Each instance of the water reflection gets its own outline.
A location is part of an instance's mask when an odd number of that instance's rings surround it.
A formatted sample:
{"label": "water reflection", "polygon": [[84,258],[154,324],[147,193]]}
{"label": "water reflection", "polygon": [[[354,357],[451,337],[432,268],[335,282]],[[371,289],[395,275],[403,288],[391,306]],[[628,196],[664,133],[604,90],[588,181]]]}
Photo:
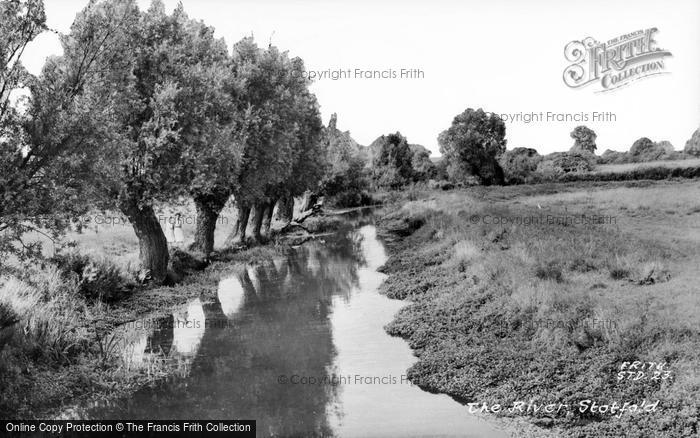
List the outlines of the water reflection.
{"label": "water reflection", "polygon": [[217,292],[217,297],[221,306],[222,310],[226,317],[231,318],[239,311],[244,299],[244,291],[243,286],[240,281],[235,275],[231,277],[225,278],[220,281]]}
{"label": "water reflection", "polygon": [[134,362],[146,363],[154,356],[178,357],[187,366],[186,378],[172,379],[157,387],[145,389],[113,405],[92,410],[89,415],[94,418],[173,419],[256,419],[259,436],[398,436],[417,435],[471,436],[498,436],[476,424],[460,405],[445,396],[431,395],[409,385],[300,384],[298,379],[311,377],[322,378],[329,375],[402,375],[415,359],[405,342],[385,335],[383,327],[404,303],[389,300],[375,292],[384,277],[375,271],[387,258],[373,226],[364,226],[359,229],[303,245],[283,259],[240,268],[220,281],[216,295],[192,301],[186,309],[168,317],[172,323],[149,331],[146,337],[135,339],[130,349]]}
{"label": "water reflection", "polygon": [[191,364],[197,354],[206,329],[206,318],[203,304],[197,299],[189,303],[187,307],[171,315],[159,318],[126,324],[122,329],[120,335],[122,344],[120,349],[122,360],[128,370],[142,369],[151,374],[164,374],[166,366],[175,368],[177,375],[183,377],[189,374]]}
{"label": "water reflection", "polygon": [[178,312],[174,314],[173,335],[172,348],[176,354],[180,354],[184,357],[193,357],[197,352],[205,332],[205,313],[201,301],[197,299],[189,303],[189,304],[184,312]]}

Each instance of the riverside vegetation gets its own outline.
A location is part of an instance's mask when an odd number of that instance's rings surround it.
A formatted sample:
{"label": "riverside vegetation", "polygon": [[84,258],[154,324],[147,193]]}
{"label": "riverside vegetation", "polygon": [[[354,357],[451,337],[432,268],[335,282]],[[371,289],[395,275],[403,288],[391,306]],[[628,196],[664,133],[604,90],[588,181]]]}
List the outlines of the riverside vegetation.
{"label": "riverside vegetation", "polygon": [[[388,333],[406,338],[419,359],[408,372],[409,378],[427,390],[446,393],[462,401],[509,406],[518,401],[575,405],[586,398],[604,404],[661,400],[656,412],[615,415],[567,410],[554,414],[541,412],[525,414],[536,424],[557,430],[560,436],[692,437],[698,434],[700,387],[700,339],[697,260],[700,255],[700,181],[651,182],[624,183],[580,183],[484,188],[456,192],[428,191],[415,193],[398,211],[383,218],[380,225],[388,241],[391,255],[382,270],[389,275],[382,292],[393,298],[412,300],[387,327]],[[670,379],[618,380],[618,373],[633,361],[663,363]]]}

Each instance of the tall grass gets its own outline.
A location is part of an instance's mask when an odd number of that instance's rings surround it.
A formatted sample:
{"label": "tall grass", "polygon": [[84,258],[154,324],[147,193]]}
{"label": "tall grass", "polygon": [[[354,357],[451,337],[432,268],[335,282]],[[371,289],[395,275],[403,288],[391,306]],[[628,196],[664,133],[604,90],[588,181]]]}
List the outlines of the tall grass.
{"label": "tall grass", "polygon": [[13,337],[14,347],[34,358],[62,364],[67,363],[76,358],[89,342],[89,337],[86,321],[87,305],[77,292],[77,284],[65,281],[57,268],[50,267],[44,271],[38,270],[34,273],[34,285],[14,278],[2,278],[0,290],[0,304],[12,310],[19,320],[20,332]]}

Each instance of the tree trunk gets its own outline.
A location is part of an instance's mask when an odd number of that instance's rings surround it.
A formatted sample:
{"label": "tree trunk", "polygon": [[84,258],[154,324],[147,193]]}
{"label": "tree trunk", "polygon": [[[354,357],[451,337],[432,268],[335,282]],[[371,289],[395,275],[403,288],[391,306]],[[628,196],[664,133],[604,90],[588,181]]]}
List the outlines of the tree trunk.
{"label": "tree trunk", "polygon": [[262,242],[261,229],[263,220],[265,213],[266,203],[256,203],[253,210],[252,225],[253,226],[252,235],[255,241],[259,243]]}
{"label": "tree trunk", "polygon": [[293,220],[294,198],[290,196],[281,198],[278,202],[277,215],[277,219],[288,223]]}
{"label": "tree trunk", "polygon": [[216,225],[216,221],[228,198],[228,193],[222,193],[215,195],[195,196],[194,199],[197,215],[194,242],[189,249],[202,252],[207,255],[214,251],[214,236]]}
{"label": "tree trunk", "polygon": [[263,228],[263,235],[269,238],[270,236],[270,231],[273,214],[276,202],[272,201],[266,204],[266,208],[264,213],[262,226]]}
{"label": "tree trunk", "polygon": [[139,254],[140,268],[146,280],[150,275],[150,279],[157,284],[162,284],[166,277],[169,256],[167,240],[156,215],[152,207],[148,206],[143,207],[139,207],[135,201],[126,202],[121,206],[121,210],[131,222],[139,242]]}
{"label": "tree trunk", "polygon": [[309,210],[315,205],[318,200],[318,194],[310,191],[307,191],[304,197],[304,200],[300,212],[303,212]]}
{"label": "tree trunk", "polygon": [[237,219],[234,228],[226,240],[226,247],[245,242],[245,235],[250,214],[251,208],[249,204],[237,203]]}

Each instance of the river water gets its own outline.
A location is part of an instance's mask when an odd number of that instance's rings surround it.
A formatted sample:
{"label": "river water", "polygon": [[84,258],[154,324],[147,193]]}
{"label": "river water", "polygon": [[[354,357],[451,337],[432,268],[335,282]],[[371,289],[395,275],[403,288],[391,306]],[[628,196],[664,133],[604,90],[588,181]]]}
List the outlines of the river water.
{"label": "river water", "polygon": [[235,273],[220,280],[216,299],[198,299],[134,338],[122,352],[130,366],[145,367],[152,373],[159,373],[158,358],[165,358],[177,368],[177,377],[167,379],[157,386],[141,390],[130,398],[92,409],[89,417],[103,419],[256,419],[258,436],[324,436],[357,437],[373,436],[394,437],[420,436],[500,437],[508,436],[483,418],[469,414],[466,408],[447,396],[427,393],[406,381],[404,373],[416,359],[404,340],[388,336],[383,328],[406,303],[388,299],[376,291],[385,276],[375,270],[385,262],[387,255],[373,225],[365,225],[299,246],[285,259],[240,269]]}

